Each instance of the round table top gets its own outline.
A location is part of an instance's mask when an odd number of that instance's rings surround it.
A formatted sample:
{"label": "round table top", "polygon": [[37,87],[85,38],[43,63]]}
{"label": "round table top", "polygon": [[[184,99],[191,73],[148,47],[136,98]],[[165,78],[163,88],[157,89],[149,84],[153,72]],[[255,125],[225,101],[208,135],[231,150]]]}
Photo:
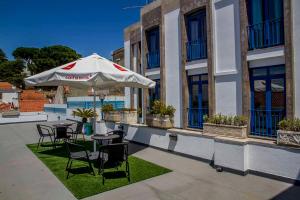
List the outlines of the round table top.
{"label": "round table top", "polygon": [[67,127],[72,125],[72,123],[60,123],[56,124],[53,124],[54,127]]}
{"label": "round table top", "polygon": [[115,134],[107,135],[103,135],[97,134],[90,137],[95,140],[109,140],[119,138],[120,136]]}

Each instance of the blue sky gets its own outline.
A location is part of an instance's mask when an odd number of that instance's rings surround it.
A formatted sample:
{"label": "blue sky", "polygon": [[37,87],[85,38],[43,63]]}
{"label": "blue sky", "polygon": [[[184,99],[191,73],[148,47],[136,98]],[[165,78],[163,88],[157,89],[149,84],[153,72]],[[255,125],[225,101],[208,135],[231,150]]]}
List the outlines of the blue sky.
{"label": "blue sky", "polygon": [[123,10],[122,8],[129,6],[144,5],[146,0],[0,0],[0,48],[3,49],[9,59],[13,59],[11,54],[14,49],[21,46],[30,47],[41,47],[60,44],[71,47],[84,56],[86,56],[95,52],[100,54],[106,57],[110,57],[111,51],[123,46],[123,29],[127,26],[139,20],[139,9],[131,9]]}

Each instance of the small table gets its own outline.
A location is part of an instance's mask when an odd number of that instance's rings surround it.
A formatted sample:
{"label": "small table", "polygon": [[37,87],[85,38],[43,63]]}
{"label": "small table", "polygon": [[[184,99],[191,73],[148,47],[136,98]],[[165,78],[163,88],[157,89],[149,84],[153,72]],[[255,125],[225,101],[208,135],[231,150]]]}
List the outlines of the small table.
{"label": "small table", "polygon": [[58,123],[60,124],[56,124],[52,125],[56,128],[56,134],[55,139],[68,139],[69,137],[67,135],[67,128],[73,124],[74,123]]}
{"label": "small table", "polygon": [[115,139],[120,137],[120,136],[115,134],[107,135],[103,135],[97,134],[90,137],[93,138],[91,139],[98,141],[101,146],[103,142],[103,141],[108,140],[110,140]]}

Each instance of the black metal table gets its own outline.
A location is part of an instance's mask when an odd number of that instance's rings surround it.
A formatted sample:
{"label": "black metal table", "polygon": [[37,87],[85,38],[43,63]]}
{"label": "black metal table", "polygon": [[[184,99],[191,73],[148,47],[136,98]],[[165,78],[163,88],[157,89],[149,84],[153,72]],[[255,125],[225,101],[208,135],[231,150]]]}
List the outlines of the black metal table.
{"label": "black metal table", "polygon": [[60,124],[56,124],[52,125],[54,126],[56,130],[55,133],[56,133],[55,135],[55,139],[67,139],[70,137],[67,135],[67,131],[68,127],[69,127],[74,123],[58,123]]}

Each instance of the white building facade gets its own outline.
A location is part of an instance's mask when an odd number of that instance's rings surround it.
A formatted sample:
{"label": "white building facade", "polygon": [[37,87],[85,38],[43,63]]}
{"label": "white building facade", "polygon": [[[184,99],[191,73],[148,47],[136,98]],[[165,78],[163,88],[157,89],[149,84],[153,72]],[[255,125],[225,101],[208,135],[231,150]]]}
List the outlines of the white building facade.
{"label": "white building facade", "polygon": [[126,106],[143,110],[141,117],[145,119],[147,111],[154,100],[159,100],[176,108],[174,119],[174,127],[184,129],[202,129],[204,115],[212,115],[220,113],[226,115],[246,115],[249,120],[249,135],[272,138],[276,137],[277,122],[285,118],[300,117],[300,58],[300,41],[299,37],[300,31],[299,1],[293,0],[155,0],[141,9],[140,22],[127,27],[124,31],[125,66],[157,82],[156,88],[148,90],[125,89]]}

